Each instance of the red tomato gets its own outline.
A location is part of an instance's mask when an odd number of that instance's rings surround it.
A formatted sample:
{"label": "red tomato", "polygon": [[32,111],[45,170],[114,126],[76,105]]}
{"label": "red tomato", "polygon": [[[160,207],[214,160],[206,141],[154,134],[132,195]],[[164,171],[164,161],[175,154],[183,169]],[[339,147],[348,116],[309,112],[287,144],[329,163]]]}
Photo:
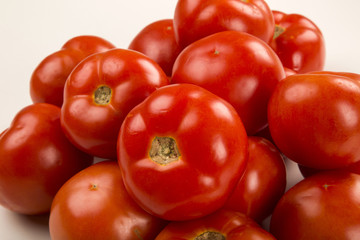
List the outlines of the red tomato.
{"label": "red tomato", "polygon": [[290,159],[302,165],[313,168],[322,169],[329,169],[340,168],[360,160],[360,82],[346,77],[326,74],[300,74],[287,77],[285,80],[281,81],[275,90],[269,102],[268,116],[270,132],[277,147]]}
{"label": "red tomato", "polygon": [[33,72],[30,82],[30,94],[33,102],[38,103],[43,102],[53,104],[61,107],[63,102],[63,90],[66,80],[71,72],[78,63],[86,57],[94,53],[108,50],[115,47],[114,45],[102,38],[94,36],[83,36],[75,37],[66,42],[60,50],[53,53],[43,59]]}
{"label": "red tomato", "polygon": [[[299,169],[303,177],[305,177],[305,178],[313,175],[317,173],[327,171],[326,169],[316,169],[303,166],[298,164]],[[337,170],[343,170],[358,174],[360,174],[360,161],[358,161],[345,167]]]}
{"label": "red tomato", "polygon": [[190,83],[198,85],[212,92],[226,100],[235,107],[243,122],[248,134],[251,135],[264,128],[267,124],[267,103],[272,93],[279,81],[285,77],[284,70],[280,60],[272,49],[267,44],[255,37],[248,34],[234,31],[227,31],[225,32],[217,33],[193,43],[180,53],[174,65],[173,71],[172,82],[177,83]]}
{"label": "red tomato", "polygon": [[247,136],[241,121],[235,110],[225,101],[219,97],[197,86],[189,84],[175,84],[159,89],[150,95],[147,99],[132,110],[125,119],[120,131],[118,143],[118,160],[124,175],[124,183],[130,195],[148,212],[168,220],[185,220],[200,217],[215,211],[223,205],[243,173],[247,159]]}
{"label": "red tomato", "polygon": [[360,175],[344,172],[332,172],[317,174],[302,181],[289,190],[281,199],[278,203],[271,218],[270,231],[278,240],[301,240],[305,239],[318,240],[351,240],[360,239],[359,221],[360,211],[360,193],[359,189],[360,183]]}
{"label": "red tomato", "polygon": [[243,176],[242,177],[224,207],[232,210],[241,212],[245,214],[258,222],[262,222],[267,217],[271,214],[276,204],[284,193],[286,185],[286,171],[284,162],[281,154],[273,144],[264,138],[258,137],[248,137],[249,148],[249,154],[247,166]]}
{"label": "red tomato", "polygon": [[130,239],[135,239],[152,240],[165,226],[167,222],[151,215],[142,210],[130,197],[127,193],[122,182],[121,172],[116,162],[108,161],[104,161],[91,166],[77,174],[67,181],[55,196],[51,210],[49,224],[51,239],[56,240],[77,240]]}
{"label": "red tomato", "polygon": [[322,71],[325,63],[325,51],[326,53],[324,38],[319,28],[309,19],[304,16],[297,14],[288,14],[278,11],[273,11],[276,26],[275,27],[275,32],[274,37],[271,43],[271,46],[279,56],[284,66],[293,70],[299,73],[304,73],[312,71]]}
{"label": "red tomato", "polygon": [[131,50],[119,49],[115,49],[91,55],[80,63],[73,71],[66,83],[64,91],[64,103],[62,108],[61,121],[62,126],[65,133],[72,143],[84,151],[101,158],[116,159],[116,145],[118,132],[123,120],[128,112],[135,106],[142,101],[152,92],[158,88],[168,84],[168,78],[159,66],[154,61],[142,54]]}
{"label": "red tomato", "polygon": [[174,17],[174,24],[175,36],[180,46],[183,48],[195,41],[214,33],[230,30],[249,33],[269,43],[274,35],[274,21],[272,13],[266,2],[262,0],[244,0],[240,1],[224,0],[214,0],[210,1],[206,0],[179,0],[176,5]]}
{"label": "red tomato", "polygon": [[76,173],[86,167],[92,164],[93,158],[80,151],[76,148],[67,140],[62,131],[60,125],[60,108],[56,106],[44,103],[38,103],[26,107],[19,111],[13,120],[10,127],[3,132],[0,136],[0,204],[12,211],[24,214],[36,214],[45,213],[49,211],[54,196],[63,183]]}
{"label": "red tomato", "polygon": [[137,34],[130,44],[129,48],[143,53],[152,59],[160,65],[166,74],[170,77],[172,73],[172,68],[176,58],[180,52],[180,48],[175,38],[172,19],[164,19],[152,23],[148,25]]}
{"label": "red tomato", "polygon": [[360,74],[348,72],[342,72],[326,71],[318,71],[316,72],[310,72],[310,74],[324,74],[340,76],[346,77],[350,78],[354,80],[360,81]]}
{"label": "red tomato", "polygon": [[155,239],[156,240],[186,240],[190,239],[197,240],[247,240],[251,239],[262,240],[275,240],[275,238],[269,233],[264,230],[251,219],[241,213],[228,210],[221,210],[202,218],[183,222],[171,222],[165,227]]}

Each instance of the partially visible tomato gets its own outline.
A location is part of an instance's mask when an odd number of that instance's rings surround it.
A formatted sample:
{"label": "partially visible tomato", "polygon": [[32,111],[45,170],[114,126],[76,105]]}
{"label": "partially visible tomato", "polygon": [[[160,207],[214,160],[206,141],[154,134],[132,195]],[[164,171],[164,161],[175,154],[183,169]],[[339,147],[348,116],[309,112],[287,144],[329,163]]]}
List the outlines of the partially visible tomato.
{"label": "partially visible tomato", "polygon": [[359,219],[360,213],[360,193],[359,189],[360,183],[360,175],[347,172],[337,171],[333,171],[325,173],[317,174],[300,182],[290,189],[281,199],[278,203],[272,215],[270,226],[270,232],[275,236],[277,240],[311,240],[353,240],[360,239]]}
{"label": "partially visible tomato", "polygon": [[284,162],[281,154],[275,146],[269,141],[260,137],[248,137],[249,149],[249,154],[247,166],[244,173],[224,207],[236,211],[244,213],[248,216],[260,223],[271,214],[278,201],[284,193],[286,185],[286,171]]}
{"label": "partially visible tomato", "polygon": [[214,93],[227,101],[234,106],[240,116],[248,134],[251,135],[267,126],[267,107],[268,101],[272,93],[279,81],[285,77],[284,69],[279,59],[276,54],[266,43],[255,37],[246,33],[231,31],[224,31],[207,37],[193,43],[181,52],[174,64],[172,79],[172,83],[191,83],[202,87]]}
{"label": "partially visible tomato", "polygon": [[204,216],[222,207],[244,171],[247,159],[247,136],[241,120],[232,106],[221,98],[198,86],[190,84],[173,84],[157,90],[141,103],[130,111],[121,128],[118,141],[118,161],[123,173],[125,185],[129,193],[142,208],[155,215],[168,220],[187,220]]}
{"label": "partially visible tomato", "polygon": [[271,43],[271,47],[275,50],[285,67],[289,68],[299,73],[304,73],[312,71],[320,71],[324,69],[326,51],[324,38],[321,31],[315,23],[306,17],[299,14],[288,14],[278,11],[273,11],[275,22],[275,32],[274,37]]}
{"label": "partially visible tomato", "polygon": [[85,35],[75,37],[66,42],[60,50],[49,55],[41,61],[32,74],[30,81],[30,94],[33,102],[38,103],[43,102],[52,104],[61,107],[63,102],[63,91],[66,79],[77,64],[86,57],[94,53],[105,51],[116,47],[105,39],[95,36],[89,36]]}
{"label": "partially visible tomato", "polygon": [[53,198],[58,190],[68,179],[81,170],[92,164],[94,158],[80,151],[71,144],[64,135],[61,129],[60,122],[60,108],[50,104],[42,103],[38,103],[26,107],[19,111],[13,120],[10,127],[3,132],[0,136],[0,204],[12,211],[24,214],[39,214],[49,212]]}
{"label": "partially visible tomato", "polygon": [[66,82],[64,90],[64,103],[62,108],[61,123],[63,129],[66,135],[75,146],[88,153],[101,158],[116,159],[116,145],[118,133],[123,120],[129,111],[143,100],[158,88],[167,85],[169,81],[167,77],[158,64],[148,57],[136,51],[124,49],[113,49],[108,51],[91,55],[80,63],[73,71]]}
{"label": "partially visible tomato", "polygon": [[215,33],[225,31],[231,30],[248,33],[257,37],[268,43],[270,43],[274,33],[274,21],[272,13],[267,3],[263,0],[244,0],[240,1],[226,0],[214,0],[210,1],[206,0],[179,0],[176,5],[174,17],[174,24],[175,36],[180,46],[184,48],[188,45],[200,39]]}
{"label": "partially visible tomato", "polygon": [[251,239],[262,240],[276,240],[271,234],[267,232],[254,222],[253,220],[242,213],[223,209],[205,217],[198,219],[182,222],[171,222],[165,227],[155,239],[156,240],[190,240],[188,239],[197,240],[247,240]]}
{"label": "partially visible tomato", "polygon": [[327,74],[296,74],[288,77],[279,83],[272,96],[269,102],[268,114],[269,126],[272,137],[276,145],[287,157],[296,162],[307,167],[322,169],[330,169],[341,168],[360,160],[360,82],[347,77]]}
{"label": "partially visible tomato", "polygon": [[360,74],[349,72],[342,72],[326,71],[318,71],[316,72],[309,72],[309,74],[320,74],[333,75],[346,77],[350,78],[354,80],[360,81]]}
{"label": "partially visible tomato", "polygon": [[53,202],[51,210],[49,224],[51,239],[56,240],[78,240],[129,239],[137,239],[150,240],[154,239],[167,223],[167,222],[151,215],[140,208],[130,197],[124,187],[120,170],[118,164],[112,161],[103,161],[87,168],[77,174],[65,183],[56,195]]}
{"label": "partially visible tomato", "polygon": [[172,69],[174,62],[181,50],[175,38],[173,24],[173,19],[164,19],[152,23],[148,25],[138,33],[129,45],[129,49],[135,50],[143,53],[152,59],[160,65],[166,74],[170,77],[172,73]]}
{"label": "partially visible tomato", "polygon": [[[303,166],[298,164],[298,167],[302,176],[306,178],[307,177],[311,176],[317,173],[328,171],[329,170],[323,169],[316,169]],[[341,170],[348,171],[353,173],[360,174],[360,161],[359,161],[340,169],[335,169],[337,170]]]}

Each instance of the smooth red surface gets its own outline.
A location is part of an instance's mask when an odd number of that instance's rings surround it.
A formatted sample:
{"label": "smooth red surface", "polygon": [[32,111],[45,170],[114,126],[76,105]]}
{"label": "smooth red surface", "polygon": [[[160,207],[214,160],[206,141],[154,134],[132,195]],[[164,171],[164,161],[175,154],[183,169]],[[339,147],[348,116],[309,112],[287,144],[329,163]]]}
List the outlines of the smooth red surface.
{"label": "smooth red surface", "polygon": [[49,223],[51,238],[53,240],[79,240],[128,239],[134,239],[153,240],[167,223],[167,222],[150,215],[140,208],[130,197],[127,193],[122,182],[122,178],[118,163],[111,161],[104,161],[96,164],[82,171],[70,179],[59,191],[54,199],[51,210]]}
{"label": "smooth red surface", "polygon": [[155,239],[156,240],[183,240],[194,239],[203,233],[208,231],[221,233],[228,240],[247,240],[251,239],[262,240],[276,240],[272,235],[261,228],[251,219],[242,213],[228,210],[221,210],[202,218],[183,222],[172,222],[163,229]]}
{"label": "smooth red surface", "polygon": [[245,172],[227,201],[224,207],[232,210],[241,212],[260,223],[271,214],[276,204],[283,194],[284,194],[286,185],[286,171],[284,161],[281,154],[275,146],[269,141],[260,137],[248,137],[249,149],[249,154],[247,166]]}
{"label": "smooth red surface", "polygon": [[202,39],[190,45],[180,53],[174,65],[172,80],[173,83],[189,83],[198,85],[214,93],[227,101],[234,106],[242,120],[249,136],[267,126],[267,107],[268,101],[272,93],[279,81],[285,77],[284,69],[279,59],[276,54],[267,44],[255,37],[248,34],[234,31],[227,31],[225,32],[217,33]]}
{"label": "smooth red surface", "polygon": [[271,43],[271,47],[275,50],[285,67],[289,68],[299,73],[306,73],[312,71],[319,71],[324,70],[326,51],[324,38],[320,30],[313,21],[302,15],[298,14],[288,14],[278,11],[273,11],[276,26],[282,28],[283,32],[279,35],[274,37]]}
{"label": "smooth red surface", "polygon": [[113,44],[102,38],[95,36],[82,35],[73,38],[67,41],[60,50],[53,53],[44,58],[35,69],[30,80],[30,92],[31,98],[34,103],[38,103],[43,102],[52,104],[61,107],[63,102],[63,91],[66,79],[67,79],[71,72],[79,62],[88,56],[94,53],[106,51],[115,47]]}
{"label": "smooth red surface", "polygon": [[274,21],[272,13],[266,2],[262,0],[244,0],[240,1],[224,0],[181,0],[177,2],[174,15],[174,24],[175,36],[180,46],[183,48],[195,41],[215,33],[223,31],[232,30],[249,33],[263,40],[269,44],[274,34]]}
{"label": "smooth red surface", "polygon": [[53,198],[60,187],[72,176],[86,167],[92,164],[94,158],[80,151],[71,144],[64,135],[60,126],[60,108],[56,106],[44,103],[37,103],[23,108],[14,118],[9,128],[2,132],[0,136],[0,204],[12,211],[24,214],[39,214],[49,212]]}
{"label": "smooth red surface", "polygon": [[[129,194],[147,211],[157,216],[170,220],[186,220],[200,217],[208,214],[218,209],[222,206],[240,178],[245,168],[247,159],[247,136],[241,121],[236,112],[227,102],[215,95],[197,86],[189,84],[174,84],[159,89],[131,111],[125,119],[120,131],[118,143],[118,160],[124,175],[124,181]],[[152,160],[149,155],[152,142],[155,137],[171,137],[176,141],[181,157],[167,165],[162,165]]]}
{"label": "smooth red surface", "polygon": [[142,29],[134,38],[130,43],[129,48],[143,53],[152,59],[160,65],[166,74],[170,77],[172,73],[172,69],[174,62],[181,50],[175,38],[173,23],[173,19],[164,19],[151,23]]}
{"label": "smooth red surface", "polygon": [[[66,83],[64,91],[64,103],[62,108],[61,121],[62,126],[65,133],[72,143],[84,151],[101,158],[116,159],[116,145],[118,133],[123,120],[129,111],[143,100],[159,87],[164,86],[168,84],[168,79],[166,75],[159,66],[154,61],[142,54],[131,50],[121,49],[115,49],[105,52],[91,55],[79,64],[73,71]],[[111,98],[109,103],[104,105],[97,104],[94,100],[95,91],[101,86],[106,86],[110,88],[112,92]]]}
{"label": "smooth red surface", "polygon": [[325,239],[330,240],[349,240],[360,239],[359,221],[360,211],[360,194],[359,190],[360,182],[360,175],[347,172],[333,172],[317,174],[302,181],[289,190],[282,198],[279,202],[273,213],[270,226],[270,232],[275,236],[277,240],[301,240],[306,239],[317,240],[321,240]]}
{"label": "smooth red surface", "polygon": [[288,77],[279,83],[272,96],[269,102],[268,116],[270,132],[276,145],[287,157],[296,162],[307,167],[321,169],[328,169],[341,168],[360,160],[360,82],[347,77],[327,74],[303,74]]}

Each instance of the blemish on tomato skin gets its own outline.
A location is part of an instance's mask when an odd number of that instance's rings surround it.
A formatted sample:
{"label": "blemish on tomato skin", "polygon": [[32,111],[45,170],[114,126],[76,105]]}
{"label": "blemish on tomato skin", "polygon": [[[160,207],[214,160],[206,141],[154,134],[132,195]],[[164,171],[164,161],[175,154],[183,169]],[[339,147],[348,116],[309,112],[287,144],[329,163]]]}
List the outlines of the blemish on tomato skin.
{"label": "blemish on tomato skin", "polygon": [[94,191],[98,190],[98,185],[96,184],[90,184],[89,189],[90,191]]}

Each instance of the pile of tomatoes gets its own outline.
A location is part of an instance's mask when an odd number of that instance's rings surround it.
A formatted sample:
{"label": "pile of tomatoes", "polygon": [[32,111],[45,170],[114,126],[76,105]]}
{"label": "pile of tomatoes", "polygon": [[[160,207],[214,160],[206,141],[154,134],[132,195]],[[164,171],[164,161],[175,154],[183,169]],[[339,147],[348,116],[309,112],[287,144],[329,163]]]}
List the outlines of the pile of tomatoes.
{"label": "pile of tomatoes", "polygon": [[[74,239],[188,239],[201,240],[260,239],[296,240],[301,239],[360,239],[360,75],[355,73],[323,71],[325,60],[324,38],[319,28],[309,19],[299,14],[288,14],[270,9],[264,0],[231,1],[227,0],[178,0],[173,19],[159,20],[148,25],[135,37],[127,49],[118,48],[110,42],[98,36],[78,36],[68,40],[59,50],[49,55],[34,69],[30,83],[30,93],[33,104],[20,110],[9,127],[0,134],[0,204],[14,212],[30,215],[50,213],[49,224],[51,238],[55,240]],[[296,162],[305,178],[286,192],[286,160]],[[265,230],[261,223],[271,215],[270,228]]]}

